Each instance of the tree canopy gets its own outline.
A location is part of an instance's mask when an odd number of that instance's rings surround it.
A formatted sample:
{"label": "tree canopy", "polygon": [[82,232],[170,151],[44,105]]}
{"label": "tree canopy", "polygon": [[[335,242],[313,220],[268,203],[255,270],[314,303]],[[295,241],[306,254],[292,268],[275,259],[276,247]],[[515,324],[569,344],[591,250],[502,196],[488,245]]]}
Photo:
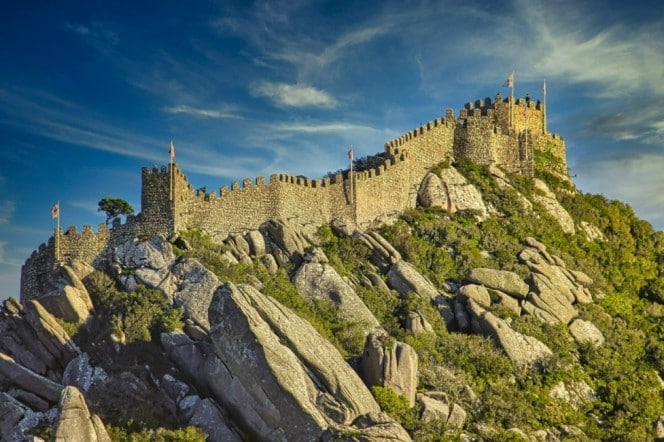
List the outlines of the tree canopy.
{"label": "tree canopy", "polygon": [[106,197],[101,199],[98,203],[98,211],[105,212],[107,217],[106,219],[106,223],[108,226],[109,221],[118,217],[122,215],[126,215],[133,214],[134,210],[132,206],[126,201],[122,199],[110,197]]}

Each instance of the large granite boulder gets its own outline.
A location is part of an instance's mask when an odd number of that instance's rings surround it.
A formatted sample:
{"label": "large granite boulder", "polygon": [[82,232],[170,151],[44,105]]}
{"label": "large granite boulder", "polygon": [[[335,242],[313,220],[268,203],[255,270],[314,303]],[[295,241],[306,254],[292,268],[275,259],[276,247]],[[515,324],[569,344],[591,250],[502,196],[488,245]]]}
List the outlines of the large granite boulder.
{"label": "large granite boulder", "polygon": [[336,307],[341,318],[345,321],[359,325],[366,335],[372,329],[379,326],[379,322],[358,296],[353,288],[338,274],[334,268],[327,263],[327,259],[321,249],[316,249],[312,253],[305,254],[305,260],[293,276],[293,282],[297,289],[299,294],[310,300],[322,300],[330,302]]}
{"label": "large granite boulder", "polygon": [[469,284],[458,287],[457,295],[462,302],[466,302],[468,299],[472,299],[480,305],[485,308],[491,306],[491,299],[490,295],[488,291],[485,286],[474,284]]}
{"label": "large granite boulder", "polygon": [[574,222],[572,218],[569,214],[558,201],[555,195],[544,182],[536,178],[533,178],[536,188],[541,192],[537,193],[533,193],[533,198],[536,202],[541,204],[544,208],[560,225],[563,231],[568,234],[573,234],[575,231]]}
{"label": "large granite boulder", "polygon": [[359,417],[353,422],[351,426],[346,426],[334,424],[321,436],[321,442],[336,442],[341,441],[346,442],[410,442],[411,438],[404,428],[389,417],[386,413],[380,412],[373,412]]}
{"label": "large granite boulder", "polygon": [[477,212],[479,221],[484,221],[488,216],[488,212],[483,200],[480,192],[471,184],[454,168],[450,167],[440,171],[440,177],[432,173],[427,174],[421,184],[418,193],[418,202],[424,207],[441,207],[451,213],[455,213],[456,211],[473,210]]}
{"label": "large granite boulder", "polygon": [[82,323],[86,321],[93,309],[93,305],[87,290],[79,277],[79,273],[84,275],[89,272],[85,266],[78,264],[75,271],[72,267],[66,265],[56,268],[51,278],[52,289],[39,298],[40,304],[48,311],[55,316],[69,322]]}
{"label": "large granite boulder", "polygon": [[10,356],[19,364],[36,373],[55,381],[59,381],[66,366],[80,351],[52,315],[37,301],[28,301],[24,307],[14,298],[8,298],[0,311],[0,351]]}
{"label": "large granite boulder", "polygon": [[175,303],[184,307],[187,316],[206,331],[209,329],[208,316],[207,312],[214,293],[220,283],[216,275],[195,259],[187,259],[175,264],[171,269],[175,285],[175,289],[173,292]]}
{"label": "large granite boulder", "polygon": [[388,336],[386,332],[381,330],[375,330],[367,338],[360,368],[365,383],[369,386],[375,386],[388,387],[409,400],[410,406],[414,405],[417,386],[418,366],[418,359],[417,354],[411,346],[405,343],[396,341]]}
{"label": "large granite boulder", "polygon": [[528,301],[534,305],[554,316],[560,322],[567,324],[579,314],[572,304],[574,298],[570,299],[565,293],[548,278],[538,273],[532,273],[533,282],[538,292],[531,292],[528,296]]}
{"label": "large granite boulder", "polygon": [[210,441],[239,442],[243,439],[229,427],[222,413],[213,400],[209,398],[198,400],[191,412],[191,417],[188,424],[200,428],[206,432]]}
{"label": "large granite boulder", "polygon": [[83,396],[77,388],[72,386],[67,386],[62,392],[59,403],[59,417],[56,424],[55,437],[55,442],[112,442],[101,420],[98,416],[90,414],[87,405]]}
{"label": "large granite boulder", "polygon": [[550,357],[553,353],[544,343],[532,337],[520,333],[512,329],[506,321],[496,316],[484,309],[470,298],[467,303],[468,310],[473,315],[473,323],[477,325],[478,329],[474,330],[479,334],[491,337],[498,346],[502,348],[515,366],[519,368],[528,368],[534,366],[544,359]]}
{"label": "large granite boulder", "polygon": [[416,270],[413,265],[405,261],[401,260],[392,265],[387,275],[387,280],[389,287],[397,291],[400,295],[404,297],[414,293],[426,299],[435,299],[440,293],[429,280]]}
{"label": "large granite boulder", "polygon": [[0,379],[4,385],[8,384],[13,385],[23,390],[38,396],[50,403],[57,403],[63,386],[44,377],[28,369],[17,363],[10,357],[0,352]]}
{"label": "large granite boulder", "polygon": [[331,424],[350,425],[358,417],[368,413],[380,411],[378,405],[360,379],[335,348],[306,321],[272,298],[266,296],[250,286],[226,283],[216,291],[209,309],[210,334],[215,352],[207,357],[204,369],[206,380],[215,398],[233,414],[238,425],[253,438],[263,440],[317,440]]}
{"label": "large granite boulder", "polygon": [[305,238],[303,234],[286,221],[282,220],[270,220],[260,226],[259,230],[265,239],[266,249],[269,253],[273,255],[278,264],[283,267],[291,263],[296,265],[300,265],[303,259],[304,251],[309,245],[309,241]]}
{"label": "large granite boulder", "polygon": [[371,251],[370,261],[382,272],[387,272],[391,265],[401,260],[401,254],[386,240],[377,232],[373,231],[368,233],[365,233],[357,229],[353,234],[353,237],[364,243]]}
{"label": "large granite boulder", "polygon": [[604,343],[605,339],[602,333],[592,322],[580,319],[577,318],[570,323],[569,328],[570,333],[578,345],[588,344],[594,347],[600,346]]}
{"label": "large granite boulder", "polygon": [[522,280],[520,276],[513,272],[484,268],[473,268],[467,278],[471,282],[485,286],[485,287],[501,291],[519,299],[524,299],[527,295],[529,291],[528,285]]}
{"label": "large granite boulder", "polygon": [[118,278],[126,290],[130,291],[135,289],[138,284],[142,284],[152,288],[158,288],[168,295],[172,295],[174,285],[171,279],[170,266],[176,260],[172,245],[162,235],[155,235],[147,240],[135,239],[125,242],[113,249],[110,258],[110,263],[117,273]]}

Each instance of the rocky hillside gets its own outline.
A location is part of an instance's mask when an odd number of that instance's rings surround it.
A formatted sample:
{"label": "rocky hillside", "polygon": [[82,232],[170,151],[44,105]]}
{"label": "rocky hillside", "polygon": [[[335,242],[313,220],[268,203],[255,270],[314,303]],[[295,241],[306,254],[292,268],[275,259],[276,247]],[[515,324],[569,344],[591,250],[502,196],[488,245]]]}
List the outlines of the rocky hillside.
{"label": "rocky hillside", "polygon": [[112,250],[98,269],[74,262],[54,270],[51,288],[31,302],[5,301],[0,316],[0,440],[91,441],[124,440],[299,441],[454,441],[644,441],[664,437],[663,373],[664,369],[664,236],[636,217],[627,205],[598,196],[580,194],[566,178],[545,172],[547,158],[537,158],[537,179],[526,178],[467,163],[439,165],[426,177],[419,190],[419,207],[392,223],[367,232],[340,225],[322,226],[314,237],[305,235],[287,221],[275,220],[214,245],[205,231],[187,231],[174,238],[137,238]]}

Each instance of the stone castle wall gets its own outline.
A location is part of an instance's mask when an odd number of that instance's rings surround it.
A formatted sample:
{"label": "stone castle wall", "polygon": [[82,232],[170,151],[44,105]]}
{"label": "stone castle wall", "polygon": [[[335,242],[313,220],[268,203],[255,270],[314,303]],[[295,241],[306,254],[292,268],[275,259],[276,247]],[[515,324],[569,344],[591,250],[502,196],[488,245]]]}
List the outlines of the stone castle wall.
{"label": "stone castle wall", "polygon": [[[564,139],[547,133],[543,106],[518,99],[511,107],[511,97],[504,100],[498,94],[494,102],[489,98],[466,104],[456,117],[450,109],[445,114],[387,143],[383,152],[371,157],[371,163],[378,167],[354,173],[347,171],[334,177],[315,180],[283,174],[273,174],[267,182],[261,177],[221,187],[218,192],[196,191],[178,167],[142,168],[141,214],[128,217],[126,224],[114,223],[110,230],[103,224],[96,233],[87,225],[81,234],[71,227],[60,235],[58,244],[60,263],[78,259],[92,264],[103,258],[105,251],[128,239],[161,234],[168,236],[179,231],[192,228],[202,229],[216,241],[222,241],[230,234],[255,229],[270,219],[281,219],[300,226],[305,231],[313,232],[320,225],[337,221],[365,229],[397,216],[406,209],[415,207],[420,183],[431,168],[442,161],[468,159],[483,165],[497,164],[511,172],[533,174],[533,150],[546,149],[565,162]],[[48,244],[43,245],[24,263],[20,294],[40,293],[41,280],[56,264],[56,244],[52,237]]]}

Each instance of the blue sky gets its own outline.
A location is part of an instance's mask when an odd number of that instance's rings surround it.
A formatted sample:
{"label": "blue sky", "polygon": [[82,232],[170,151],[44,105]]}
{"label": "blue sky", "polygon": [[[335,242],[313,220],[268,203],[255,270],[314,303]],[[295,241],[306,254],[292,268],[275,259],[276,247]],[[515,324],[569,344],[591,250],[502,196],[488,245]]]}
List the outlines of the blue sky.
{"label": "blue sky", "polygon": [[385,142],[454,108],[455,114],[466,102],[509,91],[501,87],[511,70],[516,70],[515,95],[540,98],[542,80],[547,79],[548,129],[566,137],[569,163],[575,184],[583,191],[625,201],[658,229],[664,229],[664,2],[640,1],[392,1],[359,2],[341,1],[140,1],[41,2],[28,0],[0,4],[0,258],[0,298],[18,294],[20,267],[31,252],[52,235],[51,206],[60,200],[62,226],[98,225],[105,217],[96,211],[99,198],[110,196],[124,198],[140,211],[140,167],[167,163],[169,140],[176,142],[176,160],[195,186],[211,190],[235,180],[273,173],[303,174],[314,178],[346,166],[348,145],[355,146],[356,157],[381,151]]}

